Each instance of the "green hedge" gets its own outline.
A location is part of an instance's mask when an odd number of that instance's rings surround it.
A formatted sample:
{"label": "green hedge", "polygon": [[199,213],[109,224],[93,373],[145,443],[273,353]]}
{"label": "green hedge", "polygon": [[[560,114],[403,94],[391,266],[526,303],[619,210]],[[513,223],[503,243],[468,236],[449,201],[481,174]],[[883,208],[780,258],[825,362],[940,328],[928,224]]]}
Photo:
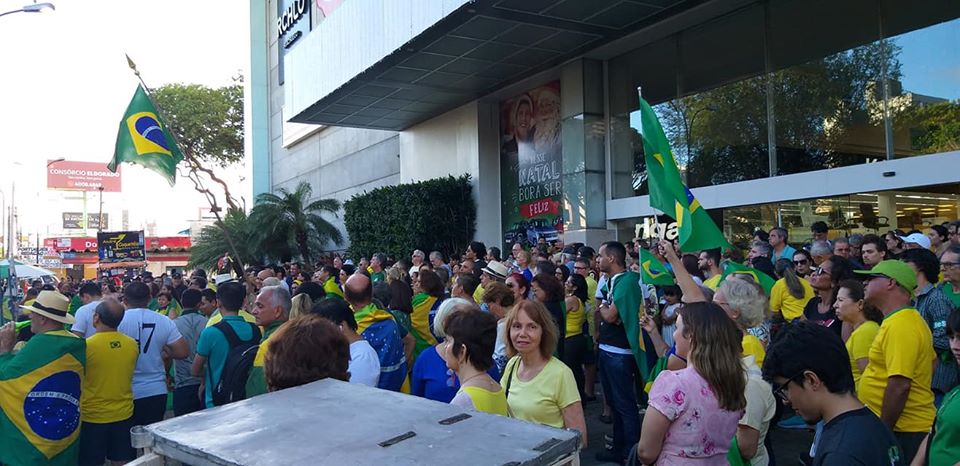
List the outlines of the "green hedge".
{"label": "green hedge", "polygon": [[472,240],[476,230],[477,207],[473,197],[470,174],[457,177],[451,176],[414,183],[382,187],[353,197],[344,204],[346,228],[350,239],[349,253],[353,259],[381,252],[397,258],[408,258],[413,250],[420,249],[428,253],[433,250],[438,250],[447,255],[453,252],[462,252]]}

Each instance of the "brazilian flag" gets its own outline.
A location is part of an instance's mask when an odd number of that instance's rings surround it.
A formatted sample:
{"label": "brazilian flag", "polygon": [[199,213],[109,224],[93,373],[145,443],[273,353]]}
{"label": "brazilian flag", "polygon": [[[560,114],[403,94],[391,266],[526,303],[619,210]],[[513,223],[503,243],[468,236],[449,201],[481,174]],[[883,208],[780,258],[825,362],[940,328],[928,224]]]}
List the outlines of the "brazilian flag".
{"label": "brazilian flag", "polygon": [[0,463],[11,466],[44,465],[77,465],[79,449],[78,438],[80,430],[80,403],[85,361],[85,340],[67,331],[61,330],[36,335],[17,353],[0,355],[0,446]]}
{"label": "brazilian flag", "polygon": [[138,87],[120,123],[113,160],[107,166],[114,173],[119,163],[135,163],[157,172],[166,178],[171,186],[175,185],[176,166],[184,158],[168,128],[162,121],[156,108],[141,85]]}
{"label": "brazilian flag", "polygon": [[679,247],[685,251],[696,251],[715,248],[729,250],[731,246],[713,220],[702,207],[691,191],[684,185],[677,165],[659,120],[651,107],[644,99],[640,98],[641,127],[644,155],[648,178],[650,206],[672,216],[676,220],[679,236]]}
{"label": "brazilian flag", "polygon": [[438,298],[431,296],[426,293],[420,292],[412,298],[411,331],[415,339],[414,356],[415,360],[422,351],[438,343],[432,332],[432,326],[431,311],[435,310],[437,304]]}
{"label": "brazilian flag", "polygon": [[326,298],[335,298],[344,299],[344,295],[342,291],[332,276],[323,284],[323,288],[326,294]]}
{"label": "brazilian flag", "polygon": [[640,275],[635,272],[627,271],[616,276],[610,292],[611,302],[615,305],[625,331],[630,346],[644,381],[646,381],[649,375],[650,364],[647,360],[646,350],[645,333],[640,325],[640,315],[644,310],[642,291],[639,285]]}
{"label": "brazilian flag", "polygon": [[736,274],[742,274],[751,276],[756,283],[760,285],[768,297],[772,289],[776,282],[776,280],[763,272],[753,268],[730,261],[729,261],[724,266],[722,275],[719,283],[723,283],[729,275]]}
{"label": "brazilian flag", "polygon": [[649,285],[657,285],[666,286],[675,284],[675,280],[664,265],[650,252],[645,249],[640,249],[640,266],[642,279],[642,283]]}

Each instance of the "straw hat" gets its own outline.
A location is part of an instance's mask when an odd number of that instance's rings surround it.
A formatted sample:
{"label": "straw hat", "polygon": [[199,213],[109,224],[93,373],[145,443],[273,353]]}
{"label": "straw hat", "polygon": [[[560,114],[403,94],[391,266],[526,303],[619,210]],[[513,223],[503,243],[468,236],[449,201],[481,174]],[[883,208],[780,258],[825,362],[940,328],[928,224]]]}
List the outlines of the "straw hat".
{"label": "straw hat", "polygon": [[481,271],[488,274],[492,277],[498,280],[505,280],[509,273],[509,269],[500,262],[495,261],[491,261]]}
{"label": "straw hat", "polygon": [[71,324],[75,323],[75,317],[68,313],[69,299],[64,295],[56,291],[46,290],[40,292],[37,298],[32,305],[20,307],[22,308],[62,323]]}

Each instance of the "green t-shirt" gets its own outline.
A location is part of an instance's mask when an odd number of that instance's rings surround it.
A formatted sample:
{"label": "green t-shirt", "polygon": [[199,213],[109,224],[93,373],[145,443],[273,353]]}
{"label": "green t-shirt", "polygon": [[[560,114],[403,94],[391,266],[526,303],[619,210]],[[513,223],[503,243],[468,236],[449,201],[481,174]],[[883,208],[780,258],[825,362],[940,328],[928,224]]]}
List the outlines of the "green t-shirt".
{"label": "green t-shirt", "polygon": [[[210,326],[203,330],[197,344],[197,354],[206,358],[209,368],[204,370],[205,384],[205,404],[207,408],[213,408],[213,390],[219,382],[230,350],[229,343],[221,330]],[[228,322],[235,332],[240,340],[247,341],[253,336],[253,327],[240,316],[223,316],[222,321]]]}
{"label": "green t-shirt", "polygon": [[960,457],[960,387],[956,387],[946,395],[934,421],[934,432],[930,441],[928,463],[932,465],[947,464],[954,464]]}
{"label": "green t-shirt", "polygon": [[955,308],[960,308],[960,291],[955,291],[951,282],[945,282],[942,287],[943,293],[950,299],[952,303]]}

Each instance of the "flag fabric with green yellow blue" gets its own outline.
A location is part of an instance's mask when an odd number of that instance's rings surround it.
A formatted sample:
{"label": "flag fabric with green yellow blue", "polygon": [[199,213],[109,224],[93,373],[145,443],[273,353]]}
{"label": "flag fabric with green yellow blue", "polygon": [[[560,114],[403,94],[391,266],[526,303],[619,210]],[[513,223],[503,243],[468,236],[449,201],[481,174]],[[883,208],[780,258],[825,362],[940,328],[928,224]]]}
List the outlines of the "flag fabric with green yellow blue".
{"label": "flag fabric with green yellow blue", "polygon": [[80,422],[80,403],[85,361],[85,340],[64,330],[35,334],[19,352],[0,355],[0,446],[0,463],[12,466],[41,465],[74,465],[78,463]]}
{"label": "flag fabric with green yellow blue", "polygon": [[650,252],[646,249],[640,249],[640,258],[641,280],[643,284],[652,285],[658,285],[665,286],[675,284],[675,280],[665,266]]}
{"label": "flag fabric with green yellow blue", "polygon": [[647,360],[646,347],[649,336],[644,337],[645,332],[640,325],[640,316],[644,311],[643,293],[640,284],[640,274],[630,271],[626,271],[611,278],[609,299],[615,306],[639,370],[645,382],[648,377],[652,363]]}
{"label": "flag fabric with green yellow blue", "polygon": [[120,123],[113,160],[108,164],[108,169],[115,172],[119,163],[135,163],[157,172],[166,178],[172,187],[175,183],[177,164],[183,160],[183,156],[168,128],[162,121],[156,108],[142,86],[138,87]]}
{"label": "flag fabric with green yellow blue", "polygon": [[742,274],[751,276],[755,282],[759,284],[764,290],[767,296],[769,296],[772,289],[776,282],[776,280],[765,273],[756,269],[730,261],[727,261],[723,266],[723,273],[720,281],[721,285],[726,278],[733,274]]}
{"label": "flag fabric with green yellow blue", "polygon": [[673,217],[677,224],[680,248],[685,251],[696,251],[715,248],[730,249],[731,246],[713,220],[688,188],[683,184],[679,169],[659,120],[651,106],[641,96],[640,100],[641,128],[651,207],[659,210]]}

